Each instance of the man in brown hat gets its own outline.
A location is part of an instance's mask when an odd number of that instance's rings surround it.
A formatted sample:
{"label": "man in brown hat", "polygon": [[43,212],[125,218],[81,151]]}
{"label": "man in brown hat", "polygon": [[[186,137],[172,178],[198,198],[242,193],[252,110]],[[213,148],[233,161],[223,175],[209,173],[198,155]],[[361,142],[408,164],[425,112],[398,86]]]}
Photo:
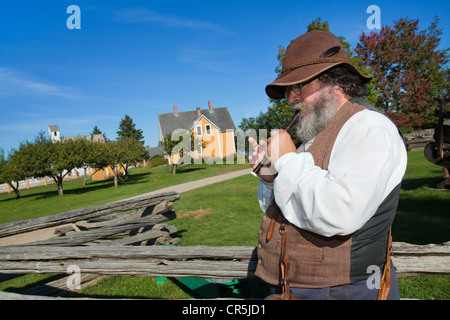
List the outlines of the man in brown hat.
{"label": "man in brown hat", "polygon": [[286,98],[294,111],[300,112],[297,128],[297,135],[302,143],[296,146],[288,133],[282,130],[272,131],[270,139],[257,143],[254,139],[248,138],[254,150],[249,159],[254,169],[266,155],[277,173],[271,176],[263,173],[264,167],[258,173],[262,178],[257,192],[262,211],[266,211],[259,234],[257,276],[270,284],[274,293],[283,293],[282,298],[323,299],[399,299],[399,293],[395,270],[391,267],[389,251],[391,237],[390,230],[397,208],[401,181],[406,169],[407,157],[403,140],[396,127],[388,118],[376,111],[361,97],[370,78],[360,73],[351,63],[339,39],[329,32],[313,31],[296,38],[287,48],[281,74],[275,81],[266,87],[267,96],[276,99]]}

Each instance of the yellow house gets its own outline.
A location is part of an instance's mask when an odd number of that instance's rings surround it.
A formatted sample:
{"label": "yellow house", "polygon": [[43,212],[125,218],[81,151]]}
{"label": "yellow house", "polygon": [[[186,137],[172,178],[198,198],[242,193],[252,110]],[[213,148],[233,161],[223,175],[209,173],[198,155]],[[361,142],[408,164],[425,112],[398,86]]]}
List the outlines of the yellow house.
{"label": "yellow house", "polygon": [[[204,110],[198,107],[195,111],[178,112],[176,103],[174,106],[174,113],[158,114],[159,130],[159,138],[162,144],[164,139],[178,129],[183,129],[192,134],[195,140],[204,142],[202,143],[197,143],[191,153],[195,163],[201,158],[204,162],[210,163],[215,159],[224,159],[228,156],[236,154],[236,149],[234,135],[235,127],[227,107],[217,108],[212,108],[212,101],[208,101],[209,108]],[[179,155],[171,156],[167,155],[170,164],[179,162]]]}
{"label": "yellow house", "polygon": [[[97,179],[98,181],[105,180],[113,178],[114,172],[113,174],[113,170],[110,166],[99,169],[91,169],[92,179],[92,180],[96,181]],[[120,175],[124,175],[124,168],[121,164],[119,167],[119,173]]]}

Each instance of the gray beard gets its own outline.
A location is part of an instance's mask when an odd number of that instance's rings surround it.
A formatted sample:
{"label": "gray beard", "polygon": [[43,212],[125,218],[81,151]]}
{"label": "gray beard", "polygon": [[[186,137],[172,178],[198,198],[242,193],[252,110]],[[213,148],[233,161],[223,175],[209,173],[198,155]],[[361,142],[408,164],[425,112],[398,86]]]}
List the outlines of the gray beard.
{"label": "gray beard", "polygon": [[316,101],[311,106],[301,102],[291,105],[294,110],[308,111],[307,116],[300,115],[299,121],[297,127],[297,137],[300,141],[305,142],[309,141],[315,137],[329,122],[333,118],[336,113],[339,102],[336,96],[331,91],[330,87],[325,87]]}

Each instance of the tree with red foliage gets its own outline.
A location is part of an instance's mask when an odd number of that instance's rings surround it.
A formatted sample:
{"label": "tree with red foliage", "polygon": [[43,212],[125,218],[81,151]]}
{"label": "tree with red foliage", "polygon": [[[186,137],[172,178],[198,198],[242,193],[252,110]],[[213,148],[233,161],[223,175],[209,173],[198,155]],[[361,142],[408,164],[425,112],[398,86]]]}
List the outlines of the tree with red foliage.
{"label": "tree with red foliage", "polygon": [[450,87],[445,75],[449,73],[445,66],[448,61],[448,49],[438,50],[442,29],[437,28],[439,20],[436,16],[434,21],[427,30],[418,31],[418,20],[401,19],[395,22],[393,26],[383,26],[378,33],[372,31],[367,36],[364,32],[360,37],[360,41],[355,50],[362,59],[363,63],[371,68],[373,72],[372,88],[375,92],[376,100],[371,102],[378,108],[384,111],[398,126],[417,129],[431,127],[435,121],[434,114],[438,104],[433,100],[443,95]]}

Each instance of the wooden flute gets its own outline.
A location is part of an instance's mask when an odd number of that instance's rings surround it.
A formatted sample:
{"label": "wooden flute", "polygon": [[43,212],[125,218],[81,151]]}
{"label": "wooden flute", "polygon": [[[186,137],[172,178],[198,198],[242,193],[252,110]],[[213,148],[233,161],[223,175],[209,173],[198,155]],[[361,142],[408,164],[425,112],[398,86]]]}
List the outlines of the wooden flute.
{"label": "wooden flute", "polygon": [[[300,110],[296,110],[293,116],[289,122],[285,129],[285,131],[289,132],[296,122],[300,114]],[[260,163],[255,167],[251,173],[253,176],[257,177],[258,175],[258,173],[261,168],[263,164],[268,164],[269,162],[268,158],[265,155],[264,157]]]}

